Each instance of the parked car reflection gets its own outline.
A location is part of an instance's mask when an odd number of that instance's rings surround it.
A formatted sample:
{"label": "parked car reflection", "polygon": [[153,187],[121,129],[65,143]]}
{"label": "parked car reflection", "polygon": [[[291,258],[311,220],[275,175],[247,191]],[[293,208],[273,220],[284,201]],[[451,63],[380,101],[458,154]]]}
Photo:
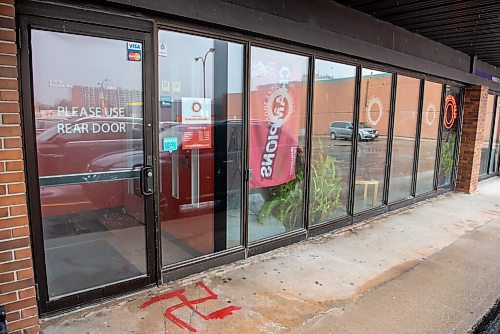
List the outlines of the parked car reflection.
{"label": "parked car reflection", "polygon": [[[119,151],[142,150],[143,145],[142,124],[142,119],[130,117],[113,118],[87,117],[72,121],[67,119],[52,124],[52,126],[37,136],[38,172],[40,177],[70,174],[86,173],[89,162],[97,157],[110,152]],[[143,161],[132,160],[128,165],[130,167]]]}
{"label": "parked car reflection", "polygon": [[[347,121],[335,121],[331,123],[329,130],[331,140],[340,139],[352,139],[353,129],[353,122]],[[377,130],[370,127],[370,125],[364,122],[360,122],[358,132],[358,140],[369,140],[373,141],[377,139],[379,135]]]}
{"label": "parked car reflection", "polygon": [[[134,195],[138,199],[142,198],[139,173],[144,161],[142,131],[142,120],[135,118],[118,118],[111,121],[126,123],[126,132],[91,134],[70,131],[60,134],[55,125],[38,136],[38,152],[42,207],[45,217],[122,206],[125,200],[124,194]],[[182,148],[182,125],[175,122],[164,122],[160,127],[159,140],[161,144],[164,138],[177,138],[178,146],[176,151],[171,152],[159,150],[159,165],[161,169],[159,187],[160,220],[182,218],[212,212],[214,208],[214,176],[222,171],[215,169],[218,153],[212,148],[199,150],[200,178],[200,202],[193,206],[191,199],[191,184],[192,150]],[[242,157],[242,120],[230,120],[222,122],[217,122],[215,126],[224,128],[227,133],[227,152],[223,164],[217,164],[218,168],[224,168],[228,179],[228,191],[220,195],[229,197],[241,191]],[[74,122],[69,128],[97,122],[110,122],[110,119],[83,118]],[[269,126],[267,122],[251,122],[250,128]],[[297,161],[302,162],[301,153],[298,149]],[[272,189],[263,187],[262,192],[271,193]]]}

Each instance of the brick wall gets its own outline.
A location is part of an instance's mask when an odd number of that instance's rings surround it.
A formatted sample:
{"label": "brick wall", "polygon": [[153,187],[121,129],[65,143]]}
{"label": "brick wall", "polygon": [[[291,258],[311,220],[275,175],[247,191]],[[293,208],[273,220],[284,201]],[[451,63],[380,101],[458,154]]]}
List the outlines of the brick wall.
{"label": "brick wall", "polygon": [[35,290],[29,227],[27,213],[24,169],[21,132],[18,81],[16,37],[14,15],[15,15],[14,0],[0,0],[0,304],[5,305],[7,313],[7,325],[9,334],[36,333],[40,331],[38,323],[38,310],[36,304],[36,294]]}
{"label": "brick wall", "polygon": [[486,117],[488,93],[488,87],[484,86],[480,86],[468,85],[465,90],[463,123],[461,144],[456,185],[456,190],[468,193],[476,192],[477,188],[480,166],[482,140],[485,130],[485,121]]}

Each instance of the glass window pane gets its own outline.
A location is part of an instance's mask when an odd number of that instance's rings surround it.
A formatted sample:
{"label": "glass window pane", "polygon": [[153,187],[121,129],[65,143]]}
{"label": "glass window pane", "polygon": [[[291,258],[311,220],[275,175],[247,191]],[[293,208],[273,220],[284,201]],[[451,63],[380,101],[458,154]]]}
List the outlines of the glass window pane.
{"label": "glass window pane", "polygon": [[400,75],[397,77],[396,98],[396,104],[395,108],[393,137],[391,167],[389,189],[389,202],[407,198],[411,196],[411,189],[413,169],[415,139],[419,100],[420,80],[413,78]]}
{"label": "glass window pane", "polygon": [[357,164],[356,169],[354,212],[357,212],[382,205],[384,184],[388,129],[390,106],[392,74],[369,69],[363,68],[360,96],[360,118],[358,137]]}
{"label": "glass window pane", "polygon": [[311,170],[309,206],[310,224],[317,224],[347,214],[347,209],[349,197],[349,175],[350,171],[353,125],[353,115],[356,67],[322,60],[315,60],[315,69],[314,96],[312,139]]}
{"label": "glass window pane", "polygon": [[484,127],[483,138],[481,152],[480,169],[479,174],[484,175],[488,174],[488,164],[490,157],[489,152],[490,154],[490,147],[491,131],[493,123],[494,107],[494,102],[495,96],[492,94],[488,94],[486,109],[486,113]]}
{"label": "glass window pane", "polygon": [[249,230],[249,240],[253,241],[301,228],[303,220],[303,202],[305,142],[304,138],[306,125],[307,109],[308,57],[255,47],[251,48],[250,90],[249,163],[250,170],[248,214]]}
{"label": "glass window pane", "polygon": [[[227,222],[226,240],[227,248],[242,245],[242,219],[241,215],[242,195],[242,182],[243,172],[242,168],[243,156],[243,148],[242,143],[243,129],[244,81],[243,83],[244,71],[244,46],[233,43],[227,43],[228,47],[228,54],[227,65],[228,69],[227,100],[226,115],[221,116],[227,118],[226,134],[227,140],[227,165],[226,169],[227,179],[227,209],[226,216]],[[224,93],[219,92],[219,97],[223,97]],[[219,126],[219,129],[224,129],[224,127]],[[221,131],[217,132],[220,136]],[[223,159],[222,163],[226,163]]]}
{"label": "glass window pane", "polygon": [[434,83],[435,82],[425,81],[422,114],[420,141],[419,151],[418,168],[416,191],[416,195],[431,191],[433,190],[433,186],[438,134],[439,126],[439,118],[441,106],[442,84]]}
{"label": "glass window pane", "polygon": [[491,154],[490,159],[490,164],[489,173],[493,173],[498,171],[498,159],[500,144],[500,99],[498,96],[497,98],[496,115],[496,119],[493,138],[493,142]]}
{"label": "glass window pane", "polygon": [[455,165],[454,157],[457,137],[458,121],[459,114],[461,110],[460,99],[461,90],[460,87],[447,86],[446,91],[445,104],[443,112],[443,129],[441,139],[441,147],[438,176],[438,186],[441,187],[447,186],[451,184],[453,170]]}
{"label": "glass window pane", "polygon": [[146,275],[146,265],[144,204],[139,181],[139,172],[143,164],[143,99],[141,54],[136,51],[132,60],[126,56],[131,43],[136,50],[142,49],[142,43],[44,31],[32,30],[34,106],[42,223],[49,299]]}
{"label": "glass window pane", "polygon": [[160,211],[163,266],[224,250],[241,244],[241,207],[242,145],[243,65],[244,45],[221,40],[168,31],[160,30],[158,59],[160,99],[159,103],[160,159]]}

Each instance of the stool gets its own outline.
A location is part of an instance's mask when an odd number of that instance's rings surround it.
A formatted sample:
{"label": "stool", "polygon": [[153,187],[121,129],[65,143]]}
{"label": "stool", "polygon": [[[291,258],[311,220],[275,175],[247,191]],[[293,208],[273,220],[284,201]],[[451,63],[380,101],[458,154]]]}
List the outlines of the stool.
{"label": "stool", "polygon": [[373,185],[374,187],[372,202],[372,207],[374,206],[378,196],[378,191],[379,181],[373,179],[371,180],[356,180],[355,184],[358,185],[364,185],[364,194],[363,198],[365,202],[367,199],[368,190],[368,186]]}

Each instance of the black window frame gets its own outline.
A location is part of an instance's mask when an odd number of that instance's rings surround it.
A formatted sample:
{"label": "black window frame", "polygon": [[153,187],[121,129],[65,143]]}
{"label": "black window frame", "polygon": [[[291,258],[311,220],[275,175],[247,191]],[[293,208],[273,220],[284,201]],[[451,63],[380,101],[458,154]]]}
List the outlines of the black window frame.
{"label": "black window frame", "polygon": [[[151,65],[147,69],[153,79],[152,96],[152,122],[157,125],[158,77],[158,66],[156,60],[158,41],[158,30],[162,29],[245,44],[244,69],[243,125],[242,142],[243,147],[242,162],[244,168],[242,178],[241,214],[242,224],[242,246],[196,258],[170,266],[163,267],[161,261],[161,239],[158,228],[154,237],[156,257],[156,281],[149,285],[157,285],[217,266],[225,264],[296,242],[320,234],[344,227],[383,213],[400,208],[454,189],[456,180],[457,164],[460,147],[464,102],[464,85],[456,81],[424,73],[407,70],[399,67],[371,61],[367,58],[360,58],[325,49],[279,40],[249,32],[242,32],[234,29],[191,21],[150,12],[145,19],[139,18],[126,9],[105,5],[92,8],[73,5],[40,3],[34,4],[28,1],[22,0],[16,4],[17,18],[28,17],[35,18],[41,22],[45,20],[66,20],[72,24],[94,25],[100,29],[119,29],[151,33],[150,51],[153,58]],[[356,72],[353,123],[353,133],[357,133],[359,128],[361,69],[366,68],[392,73],[390,117],[392,120],[395,106],[395,92],[398,74],[421,79],[421,87],[426,80],[442,84],[441,111],[444,104],[446,84],[461,87],[458,124],[451,184],[438,189],[437,184],[438,163],[442,137],[442,116],[440,114],[433,190],[415,197],[415,188],[420,140],[421,106],[423,97],[422,88],[419,97],[419,110],[412,176],[412,190],[413,198],[392,203],[387,202],[388,196],[392,149],[393,128],[389,124],[384,181],[383,201],[381,206],[354,214],[354,184],[356,169],[358,142],[357,136],[353,136],[351,152],[349,193],[349,209],[346,216],[312,226],[308,222],[308,204],[310,181],[310,164],[313,104],[314,66],[315,58],[355,66]],[[306,154],[303,205],[303,229],[250,243],[248,237],[247,205],[248,201],[248,141],[250,78],[250,49],[254,46],[306,56],[309,60],[306,139],[305,144]],[[51,307],[39,303],[41,315],[49,315],[62,309],[78,306],[72,301]],[[101,294],[91,294],[78,300],[82,303],[87,303],[105,297]],[[156,157],[159,150],[156,129],[153,133],[153,150]],[[22,73],[20,77],[24,79],[27,74],[25,60],[21,60]],[[155,158],[155,179],[158,180],[158,160]],[[24,34],[19,34],[19,43],[23,43],[28,37]],[[36,230],[32,229],[32,240],[39,238]],[[157,217],[159,200],[155,199],[155,212]],[[23,95],[31,90],[23,86]],[[25,146],[26,154],[32,154],[28,146]],[[114,289],[110,294],[120,293]],[[43,287],[38,289],[43,296]],[[28,175],[32,167],[27,166]],[[40,278],[36,277],[40,287]],[[500,151],[498,162],[500,166]]]}
{"label": "black window frame", "polygon": [[[138,41],[144,44],[143,72],[142,74],[144,105],[143,113],[144,165],[147,165],[152,147],[152,134],[146,124],[152,122],[152,113],[146,111],[152,107],[152,98],[149,94],[153,91],[150,81],[152,77],[151,65],[153,52],[150,38],[152,31],[147,29],[149,25],[139,20],[130,22],[131,26],[138,30],[133,30],[99,25],[95,23],[66,21],[62,17],[65,11],[58,14],[54,13],[51,17],[42,17],[29,15],[25,13],[18,13],[17,17],[19,37],[18,41],[21,84],[21,99],[25,169],[27,176],[27,194],[33,256],[33,265],[35,274],[37,293],[37,304],[41,315],[48,315],[111,296],[118,295],[153,286],[158,283],[157,258],[156,254],[153,250],[155,235],[152,218],[155,214],[154,202],[151,196],[145,200],[145,253],[147,265],[147,275],[124,281],[80,291],[52,299],[48,296],[48,281],[46,273],[44,239],[41,222],[42,220],[36,144],[33,98],[31,48],[29,43],[32,30],[39,30],[72,34],[113,39]],[[106,16],[111,22],[118,22],[116,16]],[[70,14],[76,14],[70,9]]]}

